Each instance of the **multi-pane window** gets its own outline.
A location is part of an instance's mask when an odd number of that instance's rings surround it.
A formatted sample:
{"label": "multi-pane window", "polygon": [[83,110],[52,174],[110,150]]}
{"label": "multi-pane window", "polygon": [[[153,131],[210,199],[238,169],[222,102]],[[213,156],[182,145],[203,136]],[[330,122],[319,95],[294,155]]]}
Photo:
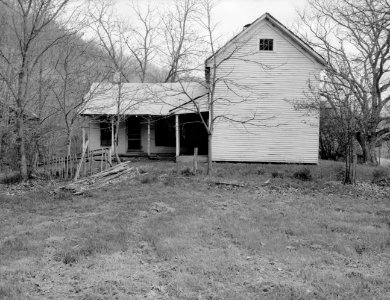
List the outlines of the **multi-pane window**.
{"label": "multi-pane window", "polygon": [[260,51],[273,51],[274,45],[273,39],[260,39],[259,48]]}

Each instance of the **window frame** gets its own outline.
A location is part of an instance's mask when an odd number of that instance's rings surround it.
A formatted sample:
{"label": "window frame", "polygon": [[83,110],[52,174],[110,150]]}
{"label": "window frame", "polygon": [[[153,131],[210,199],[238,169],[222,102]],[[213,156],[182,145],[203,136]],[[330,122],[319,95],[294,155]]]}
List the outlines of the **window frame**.
{"label": "window frame", "polygon": [[[260,37],[258,40],[257,50],[262,53],[274,53],[275,51],[275,44],[276,46],[275,40],[274,38],[266,37]],[[260,49],[261,43],[261,41],[272,41],[272,50],[268,50]]]}

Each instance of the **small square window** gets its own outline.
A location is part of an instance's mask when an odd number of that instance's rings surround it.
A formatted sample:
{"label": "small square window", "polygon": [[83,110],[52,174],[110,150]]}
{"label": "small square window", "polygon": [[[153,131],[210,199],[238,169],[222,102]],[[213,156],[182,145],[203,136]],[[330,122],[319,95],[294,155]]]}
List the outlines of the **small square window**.
{"label": "small square window", "polygon": [[259,48],[260,51],[273,51],[274,46],[273,39],[260,39]]}

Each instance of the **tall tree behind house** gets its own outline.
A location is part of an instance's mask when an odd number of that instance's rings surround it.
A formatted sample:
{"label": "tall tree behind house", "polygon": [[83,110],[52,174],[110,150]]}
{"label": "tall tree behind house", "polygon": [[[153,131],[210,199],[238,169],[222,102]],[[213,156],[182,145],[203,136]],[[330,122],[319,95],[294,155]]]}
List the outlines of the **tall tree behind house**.
{"label": "tall tree behind house", "polygon": [[[8,38],[14,50],[12,54],[8,53],[4,47],[0,47],[0,59],[1,63],[0,76],[2,80],[6,83],[7,87],[12,95],[12,100],[15,105],[16,115],[16,129],[18,140],[20,173],[23,179],[27,179],[28,175],[26,146],[25,125],[24,115],[26,110],[34,99],[34,92],[30,88],[33,82],[33,74],[36,72],[40,62],[48,51],[62,39],[74,33],[70,30],[56,32],[50,31],[51,26],[63,17],[62,22],[70,21],[65,16],[71,0],[34,0],[22,1],[0,0],[0,10],[6,10],[8,14],[5,19],[9,34]],[[6,74],[7,66],[12,68],[11,74]]]}
{"label": "tall tree behind house", "polygon": [[[344,129],[349,131],[358,142],[362,150],[364,161],[368,163],[378,163],[374,148],[390,138],[390,117],[389,112],[390,92],[390,3],[386,0],[356,0],[352,1],[342,0],[309,0],[309,10],[301,13],[302,25],[299,30],[305,40],[323,55],[328,62],[325,74],[320,80],[322,84],[321,97],[333,111],[332,115],[337,117],[340,122],[344,124]],[[350,113],[350,122],[345,123],[345,109]]]}

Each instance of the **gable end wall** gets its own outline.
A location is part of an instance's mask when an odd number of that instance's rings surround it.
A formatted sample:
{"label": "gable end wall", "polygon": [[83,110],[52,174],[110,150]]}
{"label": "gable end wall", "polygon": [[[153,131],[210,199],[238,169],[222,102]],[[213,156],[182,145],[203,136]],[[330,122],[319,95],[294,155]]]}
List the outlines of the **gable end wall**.
{"label": "gable end wall", "polygon": [[[318,113],[296,109],[296,101],[308,101],[307,95],[309,79],[315,85],[315,78],[320,74],[321,66],[313,58],[269,22],[265,20],[255,28],[249,28],[247,33],[242,36],[240,43],[237,42],[223,52],[228,55],[233,52],[231,57],[220,65],[217,70],[218,83],[215,92],[216,103],[214,109],[216,119],[212,147],[213,161],[272,162],[303,163],[318,163],[319,123]],[[274,38],[274,52],[258,52],[258,43],[260,38]]]}

